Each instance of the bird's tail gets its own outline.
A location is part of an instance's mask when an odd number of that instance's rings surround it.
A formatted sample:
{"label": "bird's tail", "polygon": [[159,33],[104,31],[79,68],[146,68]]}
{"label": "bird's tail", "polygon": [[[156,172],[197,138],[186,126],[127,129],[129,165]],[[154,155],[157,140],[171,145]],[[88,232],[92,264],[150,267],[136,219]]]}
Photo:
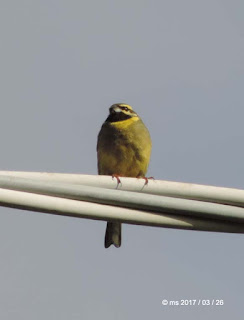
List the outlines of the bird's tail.
{"label": "bird's tail", "polygon": [[114,244],[115,247],[120,247],[121,245],[121,223],[119,222],[108,222],[107,225],[105,237],[105,248],[107,248],[112,244]]}

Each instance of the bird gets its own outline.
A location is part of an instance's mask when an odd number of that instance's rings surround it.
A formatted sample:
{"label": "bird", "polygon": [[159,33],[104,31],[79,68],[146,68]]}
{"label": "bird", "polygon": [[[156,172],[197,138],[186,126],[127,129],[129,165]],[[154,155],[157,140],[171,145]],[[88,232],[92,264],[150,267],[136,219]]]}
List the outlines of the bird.
{"label": "bird", "polygon": [[[121,182],[119,177],[134,177],[146,179],[146,185],[149,179],[145,177],[150,160],[152,144],[150,134],[147,128],[141,119],[131,106],[125,103],[115,103],[109,109],[109,114],[102,126],[98,135],[97,144],[97,157],[98,175],[109,175],[117,178],[118,185]],[[104,245],[106,249],[112,244],[117,248],[121,246],[121,222],[115,221],[111,222],[107,222]]]}

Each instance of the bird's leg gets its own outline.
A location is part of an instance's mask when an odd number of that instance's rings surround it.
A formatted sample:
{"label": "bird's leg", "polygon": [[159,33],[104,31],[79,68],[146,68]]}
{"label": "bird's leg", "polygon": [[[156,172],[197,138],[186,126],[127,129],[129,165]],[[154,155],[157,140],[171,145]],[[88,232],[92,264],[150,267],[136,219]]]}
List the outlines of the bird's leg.
{"label": "bird's leg", "polygon": [[137,179],[144,179],[145,181],[145,185],[149,184],[148,183],[149,178],[150,180],[153,179],[154,181],[154,177],[149,177],[141,176],[137,176]]}
{"label": "bird's leg", "polygon": [[113,174],[112,177],[112,179],[116,178],[117,180],[117,186],[118,188],[119,184],[122,184],[120,179],[120,175],[118,174]]}

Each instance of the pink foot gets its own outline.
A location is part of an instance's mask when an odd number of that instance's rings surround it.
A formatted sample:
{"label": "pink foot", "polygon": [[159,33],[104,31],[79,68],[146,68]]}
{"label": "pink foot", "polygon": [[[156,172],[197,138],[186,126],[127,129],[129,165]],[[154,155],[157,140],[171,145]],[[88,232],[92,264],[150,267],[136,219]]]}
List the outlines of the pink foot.
{"label": "pink foot", "polygon": [[117,180],[117,187],[120,183],[121,185],[120,175],[118,174],[113,174],[112,177],[112,179],[116,178]]}
{"label": "pink foot", "polygon": [[150,180],[153,179],[154,181],[154,177],[149,177],[139,176],[136,178],[140,179],[144,179],[145,181],[145,185],[149,184],[148,183],[149,178]]}

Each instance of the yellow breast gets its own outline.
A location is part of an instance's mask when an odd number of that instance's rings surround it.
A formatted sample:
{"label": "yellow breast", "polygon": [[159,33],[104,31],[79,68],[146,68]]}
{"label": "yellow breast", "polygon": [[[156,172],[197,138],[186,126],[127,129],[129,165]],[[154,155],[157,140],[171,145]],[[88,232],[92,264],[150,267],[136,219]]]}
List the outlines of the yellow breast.
{"label": "yellow breast", "polygon": [[98,137],[97,151],[98,153],[98,168],[99,174],[109,175],[116,174],[123,176],[134,177],[141,176],[145,176],[150,159],[151,149],[151,141],[149,133],[147,129],[139,117],[132,117],[132,118],[103,125]]}

